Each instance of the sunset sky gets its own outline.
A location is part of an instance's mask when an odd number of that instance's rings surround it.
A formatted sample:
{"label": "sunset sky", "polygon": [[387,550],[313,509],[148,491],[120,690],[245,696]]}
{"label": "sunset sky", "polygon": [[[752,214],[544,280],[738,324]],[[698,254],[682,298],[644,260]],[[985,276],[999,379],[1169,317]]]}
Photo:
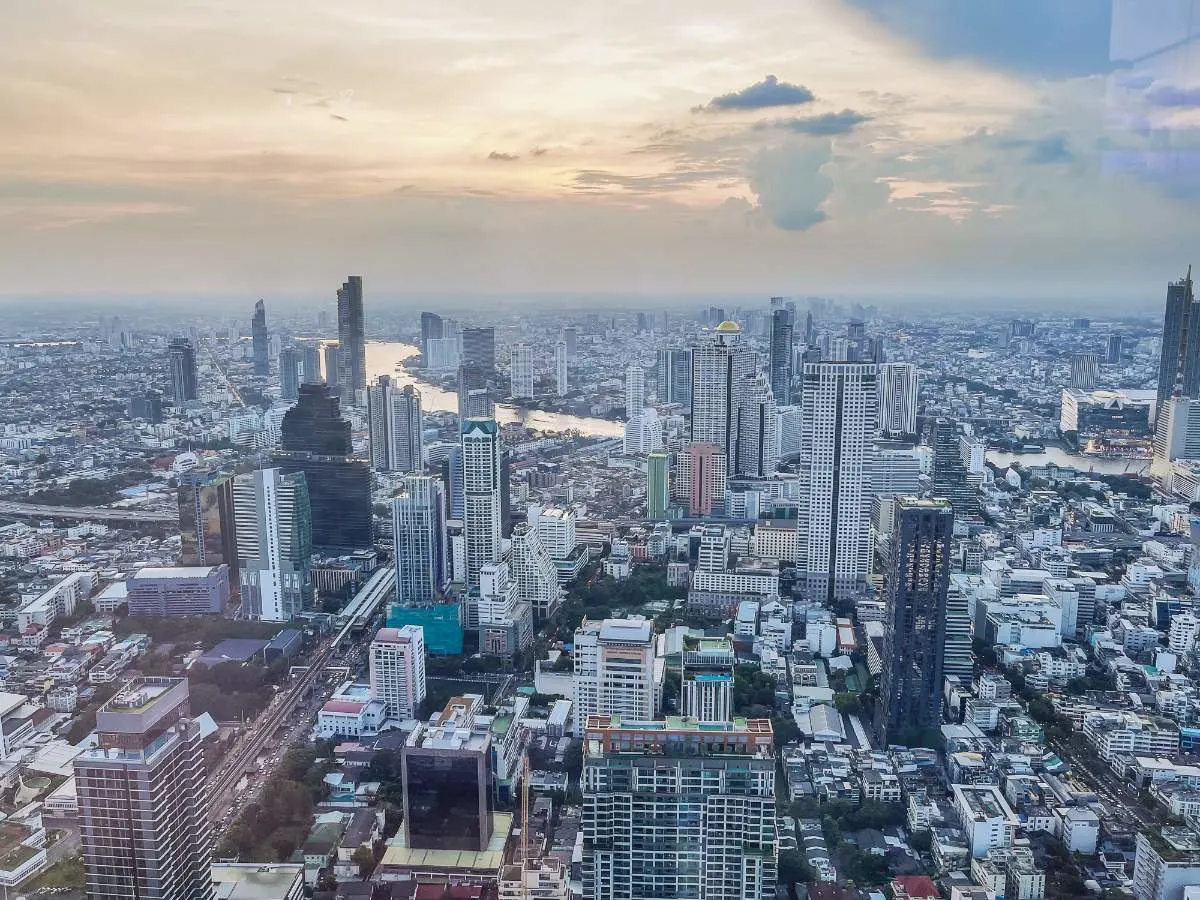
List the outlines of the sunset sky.
{"label": "sunset sky", "polygon": [[379,292],[839,293],[872,296],[1123,296],[1157,307],[1163,283],[1200,258],[1200,59],[1192,59],[1200,5],[1192,0],[705,0],[416,3],[398,0],[9,0],[0,34],[0,294],[323,294],[355,271]]}

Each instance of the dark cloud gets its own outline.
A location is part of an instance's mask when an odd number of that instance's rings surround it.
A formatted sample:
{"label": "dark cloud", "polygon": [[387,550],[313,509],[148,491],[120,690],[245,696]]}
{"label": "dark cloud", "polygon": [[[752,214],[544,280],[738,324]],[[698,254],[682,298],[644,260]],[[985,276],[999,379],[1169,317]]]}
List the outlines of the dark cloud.
{"label": "dark cloud", "polygon": [[847,134],[860,124],[870,121],[870,117],[851,109],[844,109],[839,112],[834,112],[808,117],[799,117],[760,122],[755,125],[755,130],[765,130],[775,128],[788,130],[798,134],[813,136],[834,136]]}
{"label": "dark cloud", "polygon": [[1152,105],[1160,107],[1181,108],[1200,107],[1200,86],[1181,86],[1156,82],[1149,86],[1145,93],[1145,100]]}
{"label": "dark cloud", "polygon": [[702,110],[717,111],[740,110],[753,110],[785,106],[802,105],[813,101],[816,97],[807,87],[779,81],[775,75],[767,75],[764,80],[737,91],[715,97],[706,106],[696,107],[697,111]]}
{"label": "dark cloud", "polygon": [[520,159],[520,155],[497,151],[493,151],[488,154],[488,159],[493,161],[512,162]]}
{"label": "dark cloud", "polygon": [[530,151],[531,155],[535,157],[539,157],[545,155],[550,152],[549,148],[543,147],[535,147]]}
{"label": "dark cloud", "polygon": [[[1043,77],[1071,77],[1111,71],[1112,0],[847,0],[849,4],[866,10],[886,27],[913,41],[934,57],[972,59],[993,67]],[[1150,8],[1157,0],[1140,0]]]}
{"label": "dark cloud", "polygon": [[822,207],[832,192],[834,182],[822,169],[832,158],[831,141],[794,141],[779,147],[769,148],[759,152],[749,163],[749,186],[757,197],[759,207],[778,228],[791,231],[804,231],[826,220],[828,216]]}

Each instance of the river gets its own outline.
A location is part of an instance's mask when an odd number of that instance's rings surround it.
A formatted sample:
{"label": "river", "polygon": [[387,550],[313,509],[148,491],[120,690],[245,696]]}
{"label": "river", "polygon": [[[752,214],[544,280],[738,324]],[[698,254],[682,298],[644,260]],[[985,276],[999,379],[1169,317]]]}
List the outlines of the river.
{"label": "river", "polygon": [[[457,394],[419,380],[399,363],[420,352],[416,346],[399,342],[371,341],[366,343],[366,375],[370,382],[380,375],[390,375],[399,385],[412,384],[420,391],[424,411],[457,412]],[[624,436],[624,424],[599,418],[576,416],[514,407],[506,404],[496,404],[496,420],[501,424],[520,424],[534,431],[553,433],[576,431],[585,436],[605,438],[616,438]]]}
{"label": "river", "polygon": [[987,452],[987,460],[1002,469],[1015,462],[1026,467],[1039,466],[1051,463],[1064,467],[1072,467],[1085,472],[1108,475],[1136,475],[1144,473],[1148,469],[1149,461],[1140,459],[1104,458],[1072,454],[1060,448],[1051,447],[1041,452],[1035,453],[1016,454],[991,451]]}

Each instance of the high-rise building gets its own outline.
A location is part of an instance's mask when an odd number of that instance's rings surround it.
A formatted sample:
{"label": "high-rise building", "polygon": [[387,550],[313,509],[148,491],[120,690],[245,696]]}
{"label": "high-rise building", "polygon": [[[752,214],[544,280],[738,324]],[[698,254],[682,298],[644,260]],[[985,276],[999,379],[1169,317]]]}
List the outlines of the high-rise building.
{"label": "high-rise building", "polygon": [[1109,365],[1115,365],[1120,364],[1123,350],[1123,336],[1119,333],[1115,333],[1108,336],[1105,362]]}
{"label": "high-rise building", "polygon": [[657,379],[657,395],[660,403],[677,403],[690,408],[692,396],[691,384],[692,374],[691,349],[660,349],[657,353],[656,375]]}
{"label": "high-rise building", "polygon": [[1193,814],[1183,826],[1158,826],[1140,831],[1137,835],[1132,878],[1132,894],[1139,900],[1192,900],[1194,894],[1187,893],[1200,883],[1200,820]]}
{"label": "high-rise building", "polygon": [[483,706],[482,698],[476,694],[450,698],[440,715],[427,722],[420,722],[402,747],[403,821],[405,847],[416,850],[458,850],[478,853],[486,850],[493,834],[492,749],[490,721],[475,721]]}
{"label": "high-rise building", "polygon": [[461,330],[462,344],[462,364],[478,366],[486,373],[493,373],[496,368],[495,335],[495,327],[466,327]]}
{"label": "high-rise building", "polygon": [[477,364],[464,362],[458,369],[457,391],[459,420],[463,421],[469,418],[494,418],[494,402],[491,391],[489,372]]}
{"label": "high-rise building", "polygon": [[813,315],[811,311],[806,312],[804,331],[804,339],[806,347],[812,347],[815,343],[815,332]]}
{"label": "high-rise building", "polygon": [[877,368],[871,363],[806,363],[803,373],[801,397],[801,454],[798,467],[799,481],[797,571],[809,596],[829,601],[855,595],[865,580],[870,564],[870,485],[878,411]]}
{"label": "high-rise building", "polygon": [[895,438],[917,435],[917,423],[919,384],[918,369],[910,363],[887,363],[879,366],[879,426],[884,435]]}
{"label": "high-rise building", "polygon": [[535,389],[533,351],[532,347],[527,344],[521,343],[513,346],[510,351],[510,364],[511,396],[515,398],[533,398]]}
{"label": "high-rise building", "polygon": [[[467,419],[461,426],[461,450],[463,466],[464,524],[468,589],[478,590],[479,574],[484,565],[499,562],[502,553],[501,444],[499,429],[494,420]],[[464,625],[469,629],[478,627],[478,605],[468,599]]]}
{"label": "high-rise building", "polygon": [[780,456],[779,443],[779,417],[771,385],[766,374],[761,371],[746,377],[748,383],[740,392],[740,401],[736,410],[737,462],[735,474],[761,478],[773,475],[777,470]]}
{"label": "high-rise building", "polygon": [[578,329],[571,326],[563,328],[561,332],[561,338],[567,345],[567,352],[570,358],[574,358],[578,351]]}
{"label": "high-rise building", "polygon": [[73,764],[78,805],[79,836],[84,860],[87,897],[108,900],[210,900],[213,896],[210,863],[212,845],[203,739],[199,722],[191,716],[187,680],[180,678],[142,677],[129,681],[96,712],[96,744],[76,757]]}
{"label": "high-rise building", "polygon": [[362,276],[351,275],[337,292],[339,346],[339,373],[338,386],[344,399],[351,404],[356,402],[357,392],[366,389],[365,335]]}
{"label": "high-rise building", "polygon": [[340,552],[370,548],[373,542],[373,531],[370,464],[352,457],[353,449],[349,422],[341,416],[338,398],[326,384],[301,385],[298,402],[284,414],[281,429],[281,451],[273,457],[284,473],[303,472],[306,477],[312,513],[312,545],[325,550]]}
{"label": "high-rise building", "polygon": [[977,492],[970,482],[963,457],[958,424],[954,419],[939,417],[929,424],[931,446],[933,450],[933,485],[935,495],[949,499],[957,515],[964,516],[977,511],[979,507]]}
{"label": "high-rise building", "polygon": [[1154,443],[1154,456],[1150,474],[1162,478],[1169,476],[1173,470],[1172,463],[1178,459],[1200,459],[1200,399],[1174,397],[1168,399],[1158,413]]}
{"label": "high-rise building", "polygon": [[128,409],[130,419],[141,419],[150,424],[161,424],[163,420],[163,396],[161,391],[151,389],[130,398]]}
{"label": "high-rise building", "polygon": [[568,353],[565,341],[559,341],[555,347],[555,363],[556,393],[560,396],[564,396],[569,392],[568,375]]}
{"label": "high-rise building", "polygon": [[537,622],[544,622],[553,617],[560,605],[562,592],[559,587],[557,567],[538,530],[527,524],[517,524],[512,533],[509,561],[511,572],[517,587],[517,599],[529,604]]}
{"label": "high-rise building", "polygon": [[669,458],[667,452],[659,450],[648,453],[647,461],[647,518],[653,521],[658,521],[666,517],[670,499],[669,490]]}
{"label": "high-rise building", "polygon": [[420,393],[410,384],[400,387],[387,375],[382,375],[367,391],[371,464],[377,471],[400,472],[420,472],[423,468],[423,423]]}
{"label": "high-rise building", "polygon": [[478,612],[479,650],[486,655],[510,657],[530,646],[533,638],[533,611],[530,603],[520,598],[509,560],[502,560],[484,564],[479,571],[479,586],[475,601]]}
{"label": "high-rise building", "polygon": [[181,544],[180,563],[186,566],[228,566],[232,583],[236,584],[238,577],[238,563],[232,476],[213,469],[194,469],[180,475],[177,491]]}
{"label": "high-rise building", "polygon": [[420,346],[425,365],[429,366],[429,341],[434,340],[441,340],[444,336],[443,318],[433,312],[422,312],[420,318],[421,331]]}
{"label": "high-rise building", "polygon": [[584,621],[574,634],[573,675],[573,695],[576,735],[581,737],[587,717],[594,714],[619,716],[627,721],[649,721],[657,716],[661,707],[663,670],[656,662],[654,633],[651,621],[638,618]]}
{"label": "high-rise building", "polygon": [[640,455],[662,449],[664,445],[662,421],[653,407],[647,407],[628,419],[625,425],[623,444],[623,453],[629,455]]}
{"label": "high-rise building", "polygon": [[267,327],[264,301],[260,299],[255,303],[251,328],[253,369],[256,376],[266,377],[270,374],[269,351],[270,336]]}
{"label": "high-rise building", "polygon": [[404,478],[399,492],[393,499],[393,530],[397,576],[397,601],[403,605],[416,606],[438,602],[450,580],[449,548],[446,530],[446,505],[444,489],[441,480],[433,476],[409,475]]}
{"label": "high-rise building", "polygon": [[737,413],[743,394],[754,382],[746,376],[754,376],[757,366],[755,353],[741,341],[741,329],[735,322],[727,321],[718,324],[709,342],[692,350],[691,441],[711,443],[721,448],[731,471],[735,470],[737,461]]}
{"label": "high-rise building", "polygon": [[885,595],[886,611],[880,694],[876,708],[875,729],[883,745],[894,741],[899,733],[907,729],[936,728],[939,723],[954,515],[953,507],[947,500],[901,497],[896,500],[893,530],[885,552]]}
{"label": "high-rise building", "polygon": [[1185,397],[1200,398],[1200,308],[1195,297],[1190,265],[1187,274],[1182,280],[1168,284],[1164,322],[1157,395],[1157,401],[1159,408],[1169,398],[1177,393]]}
{"label": "high-rise building", "polygon": [[625,374],[625,407],[627,419],[639,414],[645,407],[645,372],[638,364],[627,366]]}
{"label": "high-rise building", "polygon": [[249,618],[270,621],[289,621],[312,604],[312,523],[308,491],[303,473],[284,474],[278,467],[235,476],[233,490],[238,560],[243,614]]}
{"label": "high-rise building", "polygon": [[303,379],[303,358],[299,349],[292,347],[286,347],[280,350],[279,359],[280,397],[284,400],[294,400],[298,398],[300,384]]}
{"label": "high-rise building", "polygon": [[793,338],[794,324],[792,312],[786,308],[776,308],[771,312],[769,347],[769,381],[772,392],[779,403],[790,404],[792,393]]}
{"label": "high-rise building", "polygon": [[725,723],[734,721],[733,687],[736,658],[731,637],[695,637],[687,636],[683,640],[681,659],[681,711],[684,716],[706,723]]}
{"label": "high-rise building", "polygon": [[661,722],[611,715],[590,715],[584,725],[582,897],[586,900],[620,900],[624,898],[680,898],[686,900],[764,900],[775,897],[778,863],[775,803],[776,760],[770,719],[754,719],[714,724],[681,717]]}
{"label": "high-rise building", "polygon": [[388,717],[402,720],[418,718],[420,706],[426,695],[425,648],[423,629],[415,625],[406,625],[400,628],[383,627],[378,630],[369,647],[369,671],[371,695],[386,704]]}
{"label": "high-rise building", "polygon": [[320,345],[313,343],[300,346],[299,350],[301,361],[301,383],[313,384],[322,382],[321,353]]}
{"label": "high-rise building", "polygon": [[171,395],[177,404],[198,400],[198,382],[196,352],[195,347],[188,338],[174,338],[169,342],[168,351],[170,367]]}
{"label": "high-rise building", "polygon": [[1070,387],[1086,391],[1095,391],[1100,363],[1099,354],[1092,352],[1082,352],[1073,354],[1071,362]]}
{"label": "high-rise building", "polygon": [[341,359],[341,346],[335,342],[329,342],[324,345],[324,383],[335,393],[340,391],[341,385],[342,364]]}
{"label": "high-rise building", "polygon": [[679,470],[677,481],[679,495],[687,502],[689,515],[701,517],[711,515],[715,507],[724,507],[728,473],[726,457],[721,447],[712,443],[692,441],[678,458]]}

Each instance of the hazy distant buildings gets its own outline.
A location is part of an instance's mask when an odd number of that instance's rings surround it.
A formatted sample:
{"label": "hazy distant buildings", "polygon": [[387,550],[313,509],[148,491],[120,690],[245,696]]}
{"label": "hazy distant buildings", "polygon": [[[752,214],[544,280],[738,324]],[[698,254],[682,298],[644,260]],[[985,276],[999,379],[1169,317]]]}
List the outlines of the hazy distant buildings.
{"label": "hazy distant buildings", "polygon": [[495,330],[493,326],[485,327],[468,327],[461,329],[462,353],[461,359],[463,364],[477,366],[487,373],[493,373],[496,369]]}
{"label": "hazy distant buildings", "polygon": [[303,379],[303,358],[299,349],[292,347],[286,347],[280,350],[279,359],[280,397],[284,400],[295,400],[298,396],[300,383]]}
{"label": "hazy distant buildings", "polygon": [[510,367],[511,397],[519,399],[526,399],[534,397],[535,391],[533,350],[530,345],[521,343],[513,346],[510,351]]}
{"label": "hazy distant buildings", "polygon": [[1070,387],[1084,391],[1093,391],[1096,387],[1100,362],[1099,354],[1092,352],[1074,353],[1071,360]]}
{"label": "hazy distant buildings", "polygon": [[569,392],[568,377],[568,354],[566,341],[559,341],[555,346],[555,370],[556,392],[559,397],[564,396]]}
{"label": "hazy distant buildings", "polygon": [[1123,347],[1123,338],[1120,333],[1108,335],[1105,363],[1111,365],[1116,365],[1121,362]]}
{"label": "hazy distant buildings", "polygon": [[335,342],[329,342],[324,345],[324,369],[325,377],[324,382],[330,389],[336,393],[340,391],[341,381],[341,349],[339,344]]}
{"label": "hazy distant buildings", "polygon": [[128,682],[96,714],[96,746],[83,751],[74,761],[80,843],[83,854],[87,897],[109,900],[206,900],[213,896],[210,862],[212,843],[203,742],[200,725],[190,712],[186,679],[145,677]]}
{"label": "hazy distant buildings", "polygon": [[946,621],[954,515],[952,505],[944,499],[897,498],[893,529],[885,551],[885,594],[886,612],[880,693],[877,705],[875,728],[882,744],[894,741],[899,730],[936,728],[940,722],[940,703],[946,635]]}
{"label": "hazy distant buildings", "polygon": [[168,353],[170,368],[171,396],[178,404],[198,400],[198,382],[196,352],[194,345],[186,338],[174,338],[169,342]]}
{"label": "hazy distant buildings", "polygon": [[352,404],[357,401],[357,392],[366,389],[365,334],[362,276],[351,275],[337,292],[338,328],[340,350],[338,356],[339,369],[338,386],[345,401]]}
{"label": "hazy distant buildings", "polygon": [[303,472],[284,474],[279,468],[268,468],[235,477],[233,491],[243,615],[249,618],[283,622],[292,620],[297,613],[309,607],[312,599],[311,557],[312,553],[312,522],[308,491]]}
{"label": "hazy distant buildings", "polygon": [[917,433],[919,378],[917,367],[909,363],[887,363],[879,366],[879,426],[884,435],[890,437],[915,437]]}
{"label": "hazy distant buildings", "polygon": [[474,363],[464,363],[458,368],[457,381],[457,407],[460,422],[470,418],[494,419],[494,401],[491,390],[491,380],[489,371]]}
{"label": "hazy distant buildings", "polygon": [[260,377],[266,377],[270,375],[269,346],[270,337],[267,327],[264,301],[260,298],[255,305],[251,324],[252,355],[254,374]]}
{"label": "hazy distant buildings", "polygon": [[1177,393],[1185,397],[1200,398],[1200,306],[1196,301],[1190,267],[1187,274],[1182,280],[1168,284],[1157,391],[1157,404],[1160,408],[1165,400]]}
{"label": "hazy distant buildings", "polygon": [[870,563],[870,479],[878,412],[876,365],[846,362],[805,364],[801,392],[801,456],[798,468],[799,488],[798,573],[809,596],[829,602],[856,594],[865,582]]}
{"label": "hazy distant buildings", "polygon": [[631,365],[626,368],[625,377],[625,407],[627,420],[639,414],[645,407],[646,392],[645,387],[645,372],[639,365]]}
{"label": "hazy distant buildings", "polygon": [[691,350],[673,348],[657,350],[656,367],[657,395],[659,403],[676,403],[690,408],[692,393],[691,389],[692,367]]}
{"label": "hazy distant buildings", "polygon": [[423,423],[420,393],[411,385],[399,386],[387,375],[381,375],[367,392],[371,464],[379,472],[420,472],[423,468]]}

